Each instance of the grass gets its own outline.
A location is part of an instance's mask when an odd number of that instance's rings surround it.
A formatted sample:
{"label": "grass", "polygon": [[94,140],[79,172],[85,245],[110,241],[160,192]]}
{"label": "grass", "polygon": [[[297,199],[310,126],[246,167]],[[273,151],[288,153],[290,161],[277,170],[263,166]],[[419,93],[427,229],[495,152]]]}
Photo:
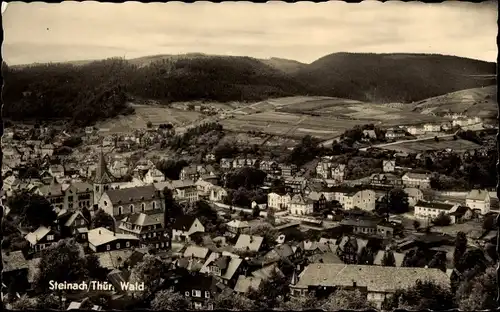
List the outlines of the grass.
{"label": "grass", "polygon": [[143,105],[132,105],[135,110],[135,114],[127,116],[119,116],[119,117],[107,120],[98,124],[98,127],[103,128],[108,128],[110,133],[127,133],[139,128],[146,128],[148,122],[150,122],[154,125],[165,123],[171,123],[176,126],[180,126],[186,123],[190,123],[203,116],[197,112],[179,110],[166,107]]}
{"label": "grass", "polygon": [[423,152],[429,150],[442,150],[450,148],[454,151],[459,152],[463,152],[467,150],[471,150],[479,147],[480,145],[469,141],[460,139],[454,140],[451,138],[440,138],[438,142],[433,139],[423,141],[411,142],[404,142],[397,144],[381,147],[384,149],[397,151],[409,153],[416,153]]}

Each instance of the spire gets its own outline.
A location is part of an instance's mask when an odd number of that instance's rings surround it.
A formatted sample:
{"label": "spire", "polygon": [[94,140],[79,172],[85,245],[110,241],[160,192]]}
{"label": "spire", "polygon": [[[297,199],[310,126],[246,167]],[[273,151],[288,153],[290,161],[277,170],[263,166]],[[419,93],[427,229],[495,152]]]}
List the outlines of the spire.
{"label": "spire", "polygon": [[103,180],[106,176],[110,177],[110,175],[107,168],[107,164],[105,159],[104,154],[102,150],[102,145],[101,148],[99,156],[98,163],[96,170],[95,181],[96,182],[102,182]]}
{"label": "spire", "polygon": [[298,281],[298,277],[297,276],[296,271],[294,268],[290,283],[290,285],[296,285]]}

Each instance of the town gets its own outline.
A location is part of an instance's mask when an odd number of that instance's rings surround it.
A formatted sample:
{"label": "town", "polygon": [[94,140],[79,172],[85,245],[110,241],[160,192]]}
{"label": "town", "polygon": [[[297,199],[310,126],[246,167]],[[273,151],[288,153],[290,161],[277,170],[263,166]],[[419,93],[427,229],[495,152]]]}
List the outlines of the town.
{"label": "town", "polygon": [[[3,140],[3,181],[2,202],[4,213],[2,252],[3,264],[2,297],[9,307],[19,309],[38,307],[61,309],[121,309],[142,308],[165,309],[303,309],[315,307],[329,310],[378,308],[388,310],[399,307],[400,301],[419,292],[424,303],[426,290],[438,299],[422,307],[437,309],[464,306],[481,288],[471,276],[487,279],[493,276],[492,265],[496,263],[496,217],[499,213],[496,192],[495,121],[448,113],[441,124],[424,124],[385,128],[368,124],[347,130],[328,145],[314,137],[306,136],[294,147],[285,149],[274,145],[247,146],[223,140],[231,133],[215,120],[180,130],[170,124],[151,124],[133,133],[118,135],[93,127],[78,129],[46,124],[7,124]],[[49,287],[55,283],[96,283],[107,286],[91,290]],[[409,145],[418,142],[434,147],[420,153],[413,153]]]}

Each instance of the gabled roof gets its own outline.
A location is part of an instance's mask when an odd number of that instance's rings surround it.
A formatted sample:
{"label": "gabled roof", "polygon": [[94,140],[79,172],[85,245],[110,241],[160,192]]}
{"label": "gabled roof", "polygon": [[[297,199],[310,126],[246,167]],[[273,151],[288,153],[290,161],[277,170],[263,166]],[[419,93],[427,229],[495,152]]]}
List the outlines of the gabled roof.
{"label": "gabled roof", "polygon": [[451,210],[455,205],[444,203],[428,202],[422,201],[418,201],[415,206],[416,207],[421,207],[437,209],[442,210]]}
{"label": "gabled roof", "polygon": [[238,279],[234,288],[234,291],[238,293],[248,293],[251,289],[256,290],[258,290],[262,282],[262,279],[257,277],[246,277],[243,275],[239,275]]}
{"label": "gabled roof", "polygon": [[487,191],[483,190],[471,190],[467,195],[466,199],[474,200],[483,201],[489,196],[489,193]]}
{"label": "gabled roof", "polygon": [[208,248],[204,247],[197,246],[193,245],[191,245],[187,247],[183,255],[186,258],[194,257],[195,258],[205,259],[207,257],[209,250]]}
{"label": "gabled roof", "polygon": [[[220,253],[214,252],[212,252],[201,269],[199,273],[209,273],[208,268],[212,263],[213,262],[222,257],[226,260],[220,260],[220,262],[227,261],[227,267],[223,273],[222,278],[226,280],[228,280],[232,279],[236,271],[239,267],[241,264],[243,260],[241,258],[237,257],[221,256]],[[223,263],[218,263],[221,264]]]}
{"label": "gabled roof", "polygon": [[414,173],[408,172],[402,177],[406,177],[405,176],[410,179],[421,180],[430,180],[430,176],[427,174]]}
{"label": "gabled roof", "polygon": [[263,242],[263,237],[259,236],[250,235],[244,234],[240,234],[236,243],[235,246],[236,249],[241,249],[253,251],[259,251],[260,248]]}
{"label": "gabled roof", "polygon": [[94,180],[94,182],[98,183],[105,182],[109,182],[106,180],[110,179],[111,180],[113,176],[111,174],[108,169],[106,161],[103,153],[101,149],[101,151],[99,155],[98,163]]}
{"label": "gabled roof", "polygon": [[241,229],[249,228],[250,227],[248,222],[246,221],[234,220],[229,221],[231,222],[226,223],[227,226],[236,228]]}
{"label": "gabled roof", "polygon": [[143,213],[136,213],[129,215],[120,221],[130,223],[134,225],[142,226],[146,226],[158,224],[161,224],[161,221],[156,219],[151,215],[150,215]]}
{"label": "gabled roof", "polygon": [[88,232],[88,239],[89,243],[97,247],[110,242],[120,239],[139,240],[136,236],[129,234],[114,233],[111,231],[103,227],[93,229]]}
{"label": "gabled roof", "polygon": [[185,215],[180,216],[176,217],[174,222],[172,225],[172,229],[176,230],[187,231],[189,230],[197,218],[193,216]]}
{"label": "gabled roof", "polygon": [[92,192],[93,190],[93,186],[90,184],[86,182],[74,182],[70,184],[76,189],[78,193]]}
{"label": "gabled roof", "polygon": [[42,239],[51,231],[50,227],[40,226],[38,229],[33,232],[29,233],[25,236],[25,239],[29,242],[34,245],[35,244]]}
{"label": "gabled roof", "polygon": [[141,201],[150,201],[154,199],[158,199],[160,197],[153,185],[148,185],[144,186],[140,186],[123,189],[116,189],[105,191],[113,205],[124,205]]}

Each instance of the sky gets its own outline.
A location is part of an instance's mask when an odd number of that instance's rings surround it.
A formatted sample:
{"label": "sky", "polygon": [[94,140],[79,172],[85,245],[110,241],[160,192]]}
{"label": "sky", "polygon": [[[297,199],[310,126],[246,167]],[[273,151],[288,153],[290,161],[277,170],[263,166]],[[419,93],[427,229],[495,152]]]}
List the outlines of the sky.
{"label": "sky", "polygon": [[2,49],[3,59],[10,65],[44,62],[56,62],[101,59],[111,57],[124,57],[128,59],[147,55],[197,53],[224,55],[242,55],[260,58],[278,57],[309,63],[325,55],[338,52],[405,53],[435,53],[460,56],[495,62],[497,58],[497,6],[496,2],[470,3],[451,1],[432,4],[392,1],[384,3],[373,1],[351,4],[340,1],[321,3],[304,2],[291,4],[275,1],[262,4],[247,2],[225,2],[217,4],[209,2],[198,2],[191,4],[176,2],[146,4],[137,2],[111,3],[65,1],[58,4],[11,2],[5,7],[2,2],[4,38]]}

